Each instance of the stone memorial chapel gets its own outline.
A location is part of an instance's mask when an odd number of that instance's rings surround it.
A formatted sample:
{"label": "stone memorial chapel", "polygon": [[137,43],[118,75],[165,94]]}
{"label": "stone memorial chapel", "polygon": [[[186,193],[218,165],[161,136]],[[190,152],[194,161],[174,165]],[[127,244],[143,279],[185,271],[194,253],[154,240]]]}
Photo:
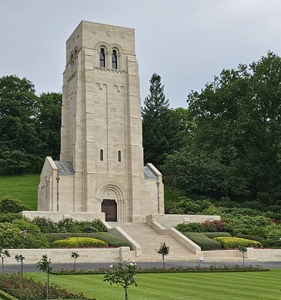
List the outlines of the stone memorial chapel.
{"label": "stone memorial chapel", "polygon": [[78,213],[79,212],[96,213],[105,213],[105,221],[132,222],[143,222],[148,214],[164,214],[164,203],[162,175],[152,164],[143,165],[142,128],[138,65],[135,52],[135,33],[134,29],[127,28],[82,21],[75,30],[66,43],[66,66],[63,76],[63,89],[60,161],[55,161],[50,157],[46,157],[40,178],[40,183],[38,189],[38,211]]}

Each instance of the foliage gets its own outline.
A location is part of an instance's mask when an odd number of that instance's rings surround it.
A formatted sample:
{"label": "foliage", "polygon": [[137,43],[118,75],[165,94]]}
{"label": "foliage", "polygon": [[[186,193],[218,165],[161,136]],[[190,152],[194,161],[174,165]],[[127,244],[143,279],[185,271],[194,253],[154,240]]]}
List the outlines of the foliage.
{"label": "foliage", "polygon": [[109,269],[106,272],[104,276],[104,281],[109,281],[110,285],[115,284],[119,285],[123,287],[125,291],[125,300],[128,300],[128,287],[133,284],[133,285],[137,286],[137,283],[135,278],[133,277],[136,275],[137,271],[137,265],[134,263],[126,264],[124,265],[120,263],[117,265],[113,266],[111,265]]}
{"label": "foliage", "polygon": [[95,233],[58,233],[46,234],[46,237],[49,242],[50,243],[54,242],[53,241],[65,239],[71,237],[85,237],[98,239],[107,242],[109,246],[116,247],[130,247],[129,243],[126,241],[111,234],[107,232],[99,232]]}
{"label": "foliage", "polygon": [[164,183],[170,186],[178,188],[183,190],[190,194],[201,194],[213,197],[219,197],[224,193],[223,178],[225,173],[224,166],[219,162],[218,153],[214,150],[211,154],[199,148],[195,148],[192,144],[184,147],[167,156],[164,164],[161,169],[164,175]]}
{"label": "foliage", "polygon": [[19,220],[24,218],[23,217],[21,214],[17,213],[0,213],[0,223],[3,223],[7,222],[11,223],[15,220]]}
{"label": "foliage", "polygon": [[201,250],[204,251],[216,249],[221,249],[222,247],[221,243],[211,239],[202,233],[188,232],[184,232],[183,234],[188,238],[194,242],[196,244],[201,247]]}
{"label": "foliage", "polygon": [[0,249],[0,254],[2,265],[2,277],[4,274],[4,261],[6,257],[10,257],[10,255],[9,250],[1,248]]}
{"label": "foliage", "polygon": [[190,232],[188,231],[195,232],[218,232],[225,231],[226,222],[225,221],[215,220],[213,221],[207,221],[200,223],[183,223],[179,224],[175,227],[178,231],[183,232]]}
{"label": "foliage", "polygon": [[74,270],[76,270],[76,262],[77,260],[80,256],[80,254],[76,252],[72,251],[71,254],[71,256],[74,260]]}
{"label": "foliage", "polygon": [[231,234],[226,232],[202,232],[203,234],[209,238],[211,238],[211,239],[215,237],[231,237]]}
{"label": "foliage", "polygon": [[97,239],[82,237],[71,237],[69,238],[55,241],[52,243],[52,247],[55,248],[73,248],[98,247],[96,248],[104,247],[108,247],[108,244],[105,242]]}
{"label": "foliage", "polygon": [[[40,300],[46,298],[46,287],[43,283],[34,281],[33,279],[24,277],[21,282],[20,278],[18,274],[5,274],[0,280],[0,289],[16,298],[4,298],[0,291],[0,298],[12,300],[12,299],[27,300]],[[78,294],[71,293],[57,285],[52,283],[49,290],[49,298],[54,299],[88,299],[82,293]]]}
{"label": "foliage", "polygon": [[157,251],[158,254],[161,254],[163,263],[163,268],[165,268],[165,256],[169,254],[169,248],[164,241],[163,243],[161,243],[160,247]]}
{"label": "foliage", "polygon": [[48,218],[37,217],[31,221],[40,228],[41,232],[48,233],[81,233],[102,232],[106,232],[107,230],[105,226],[100,220],[86,221],[80,221],[74,220],[70,218],[65,219],[58,222],[54,222],[54,221]]}
{"label": "foliage", "polygon": [[49,244],[44,234],[40,232],[39,228],[35,225],[29,222],[30,221],[20,220],[13,220],[12,224],[8,223],[0,223],[0,244],[8,248],[24,249],[25,248],[48,248]]}
{"label": "foliage", "polygon": [[268,218],[261,216],[257,216],[253,217],[249,216],[234,216],[236,217],[228,218],[223,219],[226,221],[225,230],[233,235],[238,235],[242,234],[251,235],[258,235],[266,238],[265,229],[267,225],[271,225],[272,223]]}
{"label": "foliage", "polygon": [[[207,266],[198,265],[194,267],[186,267],[178,266],[180,267],[160,268],[156,267],[144,268],[141,267],[136,270],[136,274],[155,273],[192,273],[227,272],[238,272],[242,271],[242,272],[246,271],[250,272],[263,271],[269,271],[269,269],[265,269],[260,266],[259,265],[255,267],[251,266],[245,268],[245,270],[238,265],[229,265],[219,266],[215,265]],[[108,268],[100,268],[97,270],[87,270],[83,269],[79,270],[66,270],[64,269],[60,271],[52,271],[51,274],[56,275],[74,275],[105,274],[108,272]]]}
{"label": "foliage", "polygon": [[[225,70],[203,89],[200,93],[192,91],[188,96],[188,103],[190,112],[195,121],[196,125],[193,142],[193,148],[203,150],[209,155],[216,152],[218,157],[213,159],[224,167],[222,181],[216,181],[216,188],[223,191],[224,195],[229,196],[234,199],[241,199],[245,200],[258,199],[267,204],[273,204],[278,201],[281,190],[281,176],[280,145],[281,127],[281,104],[280,100],[281,94],[281,58],[269,51],[267,55],[249,65],[239,65],[237,69]],[[173,182],[179,181],[177,171]],[[186,189],[189,187],[186,182]],[[189,176],[193,176],[192,172]]]}
{"label": "foliage", "polygon": [[264,244],[265,240],[264,238],[256,235],[237,235],[239,236],[234,236],[236,237],[246,239],[261,242],[259,243]]}
{"label": "foliage", "polygon": [[0,201],[0,212],[3,213],[17,213],[21,212],[25,210],[31,210],[30,207],[29,207],[18,200],[10,196],[5,196],[7,197],[3,197]]}
{"label": "foliage", "polygon": [[229,237],[217,237],[212,239],[221,243],[223,248],[238,248],[243,246],[246,247],[262,247],[262,245],[261,243],[256,241],[239,238]]}
{"label": "foliage", "polygon": [[49,274],[51,270],[52,272],[51,261],[47,255],[43,255],[41,259],[36,265],[38,269],[42,271],[47,273],[47,277],[46,292],[46,299],[50,298],[49,297],[50,286],[49,281]]}
{"label": "foliage", "polygon": [[21,255],[16,254],[15,257],[16,261],[21,263],[21,270],[20,274],[21,276],[21,280],[22,282],[23,274],[23,262],[25,259],[25,257],[24,256],[20,254]]}

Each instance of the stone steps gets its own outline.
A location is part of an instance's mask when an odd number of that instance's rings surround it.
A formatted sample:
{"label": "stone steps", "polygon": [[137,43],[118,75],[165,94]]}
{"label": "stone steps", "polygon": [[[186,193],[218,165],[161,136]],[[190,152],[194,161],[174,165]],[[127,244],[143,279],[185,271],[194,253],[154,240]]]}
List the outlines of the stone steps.
{"label": "stone steps", "polygon": [[160,248],[161,243],[165,242],[168,247],[169,245],[169,254],[165,258],[166,261],[199,261],[199,257],[192,253],[186,248],[172,237],[169,235],[161,235],[154,230],[148,225],[145,223],[127,223],[111,222],[108,224],[112,227],[119,227],[123,230],[142,247],[142,256],[138,257],[133,257],[134,260],[139,261],[162,261],[162,258],[160,254],[158,254],[156,250]]}

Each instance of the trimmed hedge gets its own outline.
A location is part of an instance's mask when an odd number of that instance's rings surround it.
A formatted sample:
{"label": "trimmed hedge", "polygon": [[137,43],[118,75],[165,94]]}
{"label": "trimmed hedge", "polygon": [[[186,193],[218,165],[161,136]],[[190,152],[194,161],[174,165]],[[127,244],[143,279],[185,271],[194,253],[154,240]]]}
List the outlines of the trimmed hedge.
{"label": "trimmed hedge", "polygon": [[231,234],[226,232],[202,232],[203,234],[209,238],[211,238],[211,239],[215,237],[231,237]]}
{"label": "trimmed hedge", "polygon": [[266,240],[262,237],[255,235],[238,235],[234,237],[241,238],[242,238],[246,239],[260,242],[262,245],[265,241]]}
{"label": "trimmed hedge", "polygon": [[103,247],[108,247],[108,244],[105,242],[97,239],[81,237],[71,237],[71,238],[60,240],[55,241],[52,243],[52,247],[57,248],[73,248],[92,247],[98,247],[96,248]]}
{"label": "trimmed hedge", "polygon": [[109,246],[116,247],[130,247],[129,243],[126,241],[120,238],[116,237],[109,233],[105,232],[100,232],[96,233],[52,233],[46,234],[46,237],[50,244],[51,243],[57,240],[61,240],[66,239],[72,237],[85,237],[98,239],[107,242]]}
{"label": "trimmed hedge", "polygon": [[212,240],[202,233],[186,232],[183,234],[187,237],[199,246],[200,246],[202,251],[217,249],[221,249],[222,247],[221,243],[217,241]]}
{"label": "trimmed hedge", "polygon": [[30,210],[32,209],[28,206],[24,204],[19,200],[10,196],[4,196],[0,201],[0,213],[19,213],[25,210]]}
{"label": "trimmed hedge", "polygon": [[2,223],[6,222],[11,223],[15,220],[23,219],[23,216],[19,213],[0,213],[0,223]]}
{"label": "trimmed hedge", "polygon": [[221,243],[223,248],[237,248],[242,246],[247,247],[262,247],[262,244],[259,242],[251,240],[241,238],[229,237],[217,237],[212,240],[214,240]]}
{"label": "trimmed hedge", "polygon": [[16,298],[2,290],[0,290],[0,299],[7,300],[17,300],[17,298]]}

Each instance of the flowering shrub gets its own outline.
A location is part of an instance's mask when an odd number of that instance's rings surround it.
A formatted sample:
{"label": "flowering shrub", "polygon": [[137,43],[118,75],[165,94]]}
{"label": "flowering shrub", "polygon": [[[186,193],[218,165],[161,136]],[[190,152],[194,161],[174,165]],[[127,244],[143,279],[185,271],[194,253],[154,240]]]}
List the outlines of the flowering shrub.
{"label": "flowering shrub", "polygon": [[201,224],[205,227],[205,231],[210,232],[221,232],[225,230],[225,228],[226,222],[224,221],[217,220],[213,221],[206,221],[202,223]]}
{"label": "flowering shrub", "polygon": [[[25,278],[25,276],[21,282],[20,275],[16,274],[8,274],[10,275],[5,275],[0,278],[0,289],[20,300],[37,300],[46,298],[46,288],[44,284],[40,282],[37,282],[30,278]],[[83,293],[77,294],[69,292],[55,284],[50,284],[50,291],[49,298],[54,299],[88,299]]]}
{"label": "flowering shrub", "polygon": [[12,249],[13,248],[19,249],[24,248],[48,248],[49,245],[45,235],[40,232],[39,228],[35,225],[29,222],[22,219],[23,220],[15,220],[12,224],[8,223],[0,223],[0,244],[3,247]]}
{"label": "flowering shrub", "polygon": [[74,220],[70,218],[56,222],[48,218],[44,218],[38,217],[31,221],[32,223],[37,225],[43,233],[83,233],[102,232],[106,232],[107,230],[103,223],[99,220],[87,221],[80,221]]}

